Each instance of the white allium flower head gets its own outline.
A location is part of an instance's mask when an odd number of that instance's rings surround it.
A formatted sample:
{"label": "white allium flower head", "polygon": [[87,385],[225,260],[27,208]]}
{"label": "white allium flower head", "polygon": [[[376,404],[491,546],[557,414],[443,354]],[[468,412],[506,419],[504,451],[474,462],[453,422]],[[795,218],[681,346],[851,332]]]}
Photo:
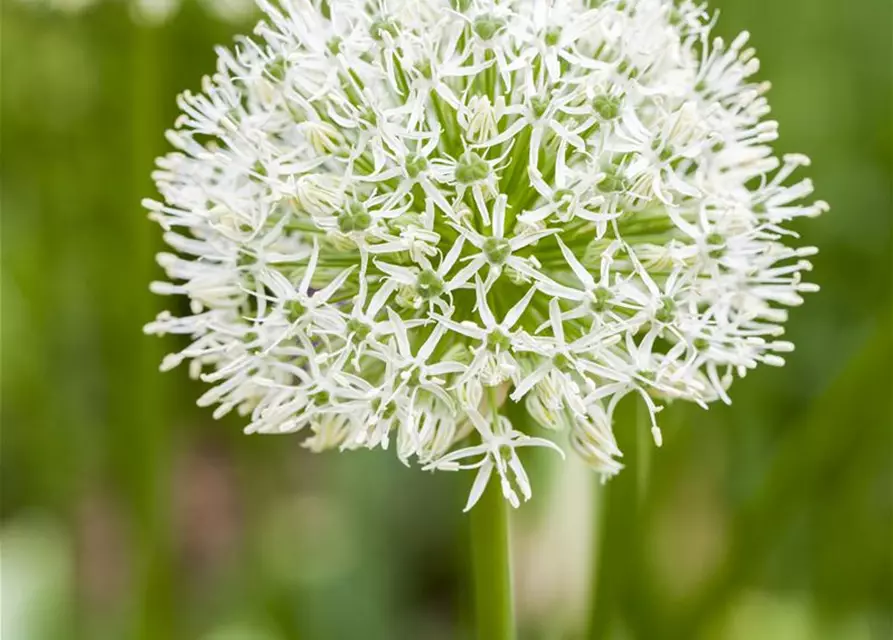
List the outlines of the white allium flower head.
{"label": "white allium flower head", "polygon": [[[218,69],[198,94],[185,93],[178,99],[182,114],[167,138],[177,151],[159,160],[155,177],[163,200],[145,202],[174,252],[158,256],[172,283],[153,283],[156,293],[188,296],[191,313],[179,318],[165,312],[146,328],[152,334],[186,334],[190,346],[164,360],[163,369],[189,360],[191,372],[212,385],[198,403],[217,406],[215,417],[236,409],[247,417],[247,433],[300,433],[311,450],[391,447],[402,461],[434,470],[477,469],[469,509],[495,474],[507,499],[515,506],[532,493],[517,450],[565,441],[604,478],[621,470],[611,417],[620,398],[634,393],[648,406],[656,444],[662,443],[656,416],[667,401],[728,402],[731,381],[759,364],[780,365],[791,344],[780,339],[787,311],[816,287],[801,280],[815,248],[788,248],[788,221],[822,212],[827,205],[800,203],[813,190],[809,180],[790,181],[791,173],[809,161],[799,154],[776,158],[770,146],[778,134],[765,97],[768,85],[751,80],[759,65],[744,33],[729,44],[710,36],[712,21],[703,7],[688,0],[503,0],[293,0],[276,5],[260,0],[267,18],[232,50],[218,50]],[[555,436],[547,440],[495,413],[510,397]]]}

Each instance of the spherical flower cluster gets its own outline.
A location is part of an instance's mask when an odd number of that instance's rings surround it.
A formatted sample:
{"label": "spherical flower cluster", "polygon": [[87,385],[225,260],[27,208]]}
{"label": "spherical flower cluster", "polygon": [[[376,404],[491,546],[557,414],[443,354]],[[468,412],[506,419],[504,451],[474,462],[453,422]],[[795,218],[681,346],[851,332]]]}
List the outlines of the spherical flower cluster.
{"label": "spherical flower cluster", "polygon": [[[155,178],[164,201],[145,203],[174,251],[158,256],[172,283],[154,283],[154,292],[188,296],[191,312],[181,318],[164,312],[146,331],[190,336],[190,345],[163,361],[165,370],[187,359],[192,373],[213,385],[198,403],[248,415],[247,433],[302,433],[310,450],[392,447],[400,460],[434,470],[477,469],[469,509],[496,471],[504,495],[515,507],[532,493],[517,450],[528,445],[555,448],[562,439],[606,478],[621,470],[611,417],[620,398],[633,393],[648,407],[657,445],[662,440],[655,416],[668,401],[728,402],[731,380],[762,363],[779,366],[792,345],[779,339],[789,308],[815,287],[800,280],[814,248],[788,248],[789,220],[822,212],[825,203],[799,204],[813,186],[788,177],[808,159],[797,155],[775,158],[769,145],[778,135],[764,95],[769,85],[749,80],[759,67],[744,33],[729,44],[710,36],[712,20],[691,0],[452,0],[292,0],[277,6],[260,1],[268,19],[231,51],[220,49],[217,73],[204,81],[201,93],[180,96],[181,116],[167,138],[177,151],[160,160]],[[536,437],[497,412],[508,401],[523,403],[529,416],[556,438]]]}

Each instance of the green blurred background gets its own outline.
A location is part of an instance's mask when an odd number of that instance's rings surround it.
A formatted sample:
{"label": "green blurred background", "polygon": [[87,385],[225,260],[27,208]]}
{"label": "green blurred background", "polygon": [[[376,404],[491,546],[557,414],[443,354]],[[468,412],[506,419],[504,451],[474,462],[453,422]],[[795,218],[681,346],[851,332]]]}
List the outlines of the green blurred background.
{"label": "green blurred background", "polygon": [[[4,0],[2,19],[2,503],[2,639],[113,638],[232,640],[468,638],[470,612],[467,522],[461,511],[467,478],[406,469],[387,453],[308,455],[293,438],[243,437],[237,419],[216,423],[193,403],[200,390],[182,369],[162,376],[156,369],[163,354],[178,347],[140,333],[164,301],[147,294],[160,235],[138,206],[151,191],[152,158],[166,150],[162,132],[176,118],[174,96],[214,69],[213,47],[248,29],[256,17],[234,5],[188,0],[164,20],[114,0],[83,8],[84,0]],[[819,197],[832,203],[831,213],[800,225],[804,243],[820,246],[813,277],[823,288],[792,314],[789,336],[799,346],[784,369],[760,369],[734,387],[734,407],[669,408],[664,449],[652,452],[646,491],[639,481],[646,469],[626,432],[627,468],[604,497],[585,468],[533,460],[538,496],[513,516],[517,596],[523,638],[606,638],[875,640],[893,638],[893,437],[891,433],[891,278],[893,22],[890,0],[721,0],[720,34],[751,30],[782,134],[779,150],[807,153]],[[587,538],[599,520],[602,532],[596,557]],[[599,577],[596,595],[590,595],[589,573]]]}

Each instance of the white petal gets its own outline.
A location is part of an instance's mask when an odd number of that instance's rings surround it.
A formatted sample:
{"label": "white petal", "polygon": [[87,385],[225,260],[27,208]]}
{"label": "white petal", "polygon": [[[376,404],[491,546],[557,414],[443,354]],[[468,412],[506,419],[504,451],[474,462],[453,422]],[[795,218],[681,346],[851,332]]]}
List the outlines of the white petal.
{"label": "white petal", "polygon": [[493,468],[493,462],[488,458],[479,469],[471,489],[468,500],[462,512],[468,512],[479,501],[483,494],[489,481]]}
{"label": "white petal", "polygon": [[587,290],[593,290],[595,287],[595,282],[588,270],[585,267],[576,257],[559,237],[555,237],[558,243],[564,258],[577,277]]}

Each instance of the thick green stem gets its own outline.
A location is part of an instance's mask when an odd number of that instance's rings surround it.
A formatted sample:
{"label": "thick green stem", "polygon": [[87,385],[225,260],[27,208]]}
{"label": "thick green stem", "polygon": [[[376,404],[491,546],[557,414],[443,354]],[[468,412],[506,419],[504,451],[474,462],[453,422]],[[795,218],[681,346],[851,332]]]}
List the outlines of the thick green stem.
{"label": "thick green stem", "polygon": [[[147,294],[139,293],[122,305],[113,327],[128,327],[127,337],[113,342],[116,352],[127,355],[117,362],[116,376],[112,384],[117,400],[114,413],[117,457],[121,460],[133,460],[132,450],[139,451],[138,457],[119,472],[128,476],[128,495],[134,523],[134,543],[138,556],[133,575],[136,607],[133,617],[134,637],[147,640],[174,636],[176,602],[170,515],[167,500],[170,490],[167,480],[170,457],[170,439],[166,427],[164,381],[158,376],[157,365],[164,353],[160,342],[138,339],[133,349],[131,342],[139,323],[149,320],[157,313],[156,304]],[[165,67],[158,60],[165,47],[165,34],[161,29],[136,25],[131,37],[131,155],[132,179],[126,202],[134,206],[152,191],[150,176],[154,157],[163,150],[158,132],[163,128],[164,118],[160,106],[165,99]],[[158,248],[148,220],[136,210],[126,217],[126,234],[116,239],[122,249],[121,264],[126,265],[113,288],[119,291],[139,273],[138,281],[147,281],[154,276],[153,256]]]}
{"label": "thick green stem", "polygon": [[470,512],[474,582],[476,631],[479,640],[509,640],[515,638],[508,516],[509,507],[500,490],[499,482],[493,477],[480,500]]}
{"label": "thick green stem", "polygon": [[[509,532],[509,506],[501,492],[499,480],[494,471],[486,489],[479,501],[470,512],[470,521],[474,583],[476,632],[478,640],[513,640],[515,636],[513,593]],[[489,399],[494,423],[497,419],[497,405],[494,391]]]}
{"label": "thick green stem", "polygon": [[641,498],[644,494],[643,481],[647,479],[647,471],[641,471],[640,466],[647,462],[647,456],[643,456],[644,443],[640,443],[641,439],[648,436],[648,411],[639,398],[628,397],[619,404],[614,414],[614,429],[620,448],[625,452],[624,461],[627,468],[606,484],[599,483],[596,489],[599,499],[593,531],[593,563],[591,573],[589,618],[586,638],[593,640],[609,637],[626,590],[632,586],[637,561],[635,553],[641,531],[637,516]]}
{"label": "thick green stem", "polygon": [[648,411],[644,403],[640,403],[636,412],[636,447],[637,467],[636,471],[637,477],[637,495],[638,505],[641,507],[646,497],[648,488],[651,469],[652,448],[654,444],[653,437],[651,433],[651,423]]}

